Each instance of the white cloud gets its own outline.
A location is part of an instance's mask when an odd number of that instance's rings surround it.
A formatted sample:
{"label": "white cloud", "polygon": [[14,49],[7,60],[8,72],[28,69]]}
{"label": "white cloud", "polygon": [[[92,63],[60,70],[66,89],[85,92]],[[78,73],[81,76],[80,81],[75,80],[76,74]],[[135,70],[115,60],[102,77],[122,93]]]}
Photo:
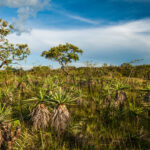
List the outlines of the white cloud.
{"label": "white cloud", "polygon": [[[29,32],[32,30],[27,26],[27,22],[30,16],[31,17],[36,16],[37,12],[38,12],[49,7],[50,5],[51,0],[0,0],[0,6],[6,6],[12,8],[18,8],[17,13],[18,13],[18,17],[17,18],[13,18],[13,24],[15,28],[15,32],[20,35],[21,33],[25,32]],[[87,23],[89,24],[98,25],[100,22],[86,18],[68,13],[68,12],[56,9],[54,9],[52,10],[58,13],[62,14],[72,19]]]}
{"label": "white cloud", "polygon": [[90,24],[97,25],[103,21],[101,20],[102,21],[98,21],[86,18],[81,16],[76,16],[78,15],[71,14],[66,11],[58,9],[52,8],[52,12],[53,11],[60,14],[68,17],[72,19],[77,20],[81,22],[84,22]]}
{"label": "white cloud", "polygon": [[84,57],[88,57],[92,56],[92,58],[94,58],[100,56],[108,56],[112,59],[116,57],[115,55],[122,55],[127,51],[128,51],[126,55],[129,55],[129,56],[121,56],[119,59],[126,57],[130,57],[131,53],[133,56],[139,54],[140,58],[147,57],[145,58],[150,58],[150,19],[144,19],[146,20],[142,20],[130,22],[118,25],[108,26],[90,29],[68,30],[67,30],[35,29],[32,30],[31,33],[24,33],[20,36],[13,34],[10,35],[9,38],[12,42],[17,43],[21,42],[22,43],[28,43],[32,51],[40,53],[44,50],[48,50],[50,47],[58,45],[58,44],[68,42],[76,45],[84,50]]}
{"label": "white cloud", "polygon": [[0,6],[7,6],[13,8],[24,7],[29,6],[27,7],[32,6],[33,7],[37,5],[39,1],[40,0],[1,0],[0,2]]}
{"label": "white cloud", "polygon": [[30,16],[35,16],[37,13],[38,12],[44,9],[44,8],[49,6],[50,2],[50,0],[0,0],[0,6],[6,6],[12,8],[18,8],[17,14],[18,12],[18,18],[13,18],[13,22],[16,32],[19,34],[23,32],[29,32],[30,29],[26,26],[27,21]]}
{"label": "white cloud", "polygon": [[98,24],[100,23],[98,21],[94,21],[90,19],[85,18],[80,16],[70,15],[71,14],[67,14],[65,15],[73,19],[83,22],[95,25]]}
{"label": "white cloud", "polygon": [[28,65],[20,65],[16,66],[13,66],[14,68],[19,69],[23,68],[25,70],[29,70],[33,68],[35,66],[30,65],[32,66]]}
{"label": "white cloud", "polygon": [[85,22],[91,24],[96,24],[94,25],[99,24],[98,21],[94,21],[90,19],[85,18],[78,16],[70,15],[66,15],[69,17],[73,19],[78,20],[82,22]]}

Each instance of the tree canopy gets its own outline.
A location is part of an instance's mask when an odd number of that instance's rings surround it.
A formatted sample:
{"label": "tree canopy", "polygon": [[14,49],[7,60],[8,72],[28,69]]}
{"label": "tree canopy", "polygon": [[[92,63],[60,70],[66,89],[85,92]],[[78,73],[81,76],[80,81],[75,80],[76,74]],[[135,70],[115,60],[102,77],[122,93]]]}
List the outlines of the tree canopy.
{"label": "tree canopy", "polygon": [[63,45],[61,44],[55,47],[53,47],[49,50],[47,51],[43,51],[41,55],[42,56],[43,56],[47,59],[54,60],[58,62],[62,67],[66,66],[67,64],[72,62],[73,61],[78,61],[79,59],[79,58],[78,54],[82,54],[83,52],[83,50],[79,49],[77,46],[67,43]]}
{"label": "tree canopy", "polygon": [[15,44],[9,43],[8,39],[6,39],[6,37],[9,33],[10,35],[11,30],[13,30],[13,26],[8,24],[8,22],[4,20],[0,19],[0,68],[1,68],[5,65],[7,65],[13,63],[13,61],[18,61],[22,60],[27,57],[30,53],[30,51],[27,44]]}

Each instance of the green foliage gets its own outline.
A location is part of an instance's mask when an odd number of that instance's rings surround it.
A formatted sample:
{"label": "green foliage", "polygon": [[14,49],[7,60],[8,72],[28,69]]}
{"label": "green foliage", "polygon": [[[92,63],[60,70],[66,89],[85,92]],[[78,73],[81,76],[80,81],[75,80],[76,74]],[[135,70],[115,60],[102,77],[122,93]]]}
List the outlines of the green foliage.
{"label": "green foliage", "polygon": [[[55,70],[38,67],[35,69],[28,71],[19,70],[11,72],[7,70],[8,77],[6,77],[5,71],[1,71],[0,88],[1,116],[1,120],[7,120],[14,121],[13,125],[17,126],[21,124],[22,129],[22,133],[13,146],[14,149],[20,149],[24,150],[27,149],[58,149],[73,150],[82,149],[131,149],[149,149],[149,118],[148,99],[145,103],[145,92],[149,91],[140,89],[149,89],[149,81],[141,79],[124,77],[118,76],[114,70],[119,68],[112,68],[108,66],[101,68],[90,67],[82,68],[70,68],[69,70],[68,80],[66,77],[59,69]],[[69,125],[62,136],[58,137],[51,126],[51,122],[48,123],[49,126],[45,129],[41,129],[41,131],[32,131],[33,125],[30,114],[35,106],[43,106],[43,103],[52,116],[53,110],[62,104],[68,105],[69,112],[71,116]],[[115,95],[117,90],[122,90],[126,92],[127,100],[121,109],[112,104],[116,103]],[[82,99],[82,105],[76,105],[80,98]],[[45,119],[37,115],[36,118],[40,118],[41,123]],[[105,102],[105,100],[108,95],[111,97],[110,100]],[[62,119],[65,120],[62,114],[60,114]],[[73,71],[74,77],[70,76]],[[48,71],[46,76],[44,71]],[[58,112],[54,114],[58,117]],[[20,113],[22,114],[22,118],[20,117]],[[14,84],[14,81],[19,82]],[[11,102],[9,101],[12,96]]]}
{"label": "green foliage", "polygon": [[13,120],[13,126],[14,128],[18,126],[21,126],[21,122],[19,120],[15,120],[14,122]]}
{"label": "green foliage", "polygon": [[40,89],[38,96],[30,98],[31,99],[23,100],[23,104],[35,104],[37,105],[43,103],[46,105],[50,106],[51,107],[55,107],[56,105],[63,104],[67,105],[69,104],[73,104],[77,98],[77,97],[71,94],[72,93],[67,93],[67,92],[61,89],[61,88],[54,85],[53,84],[53,89],[54,87],[56,88],[52,91],[48,92],[48,90],[44,89]]}
{"label": "green foliage", "polygon": [[78,53],[79,54],[84,52],[76,46],[75,46],[71,44],[67,43],[64,45],[60,44],[59,46],[53,47],[48,51],[43,51],[41,55],[42,56],[43,56],[47,59],[54,60],[58,62],[60,62],[58,63],[62,66],[68,65],[67,64],[72,62],[73,61],[78,61],[79,59]]}
{"label": "green foliage", "polygon": [[30,51],[27,44],[15,44],[15,45],[11,43],[9,43],[9,42],[6,38],[6,37],[10,32],[13,28],[12,25],[9,25],[8,22],[4,21],[5,20],[0,19],[0,59],[1,65],[0,63],[0,68],[4,66],[4,65],[8,65],[12,63],[14,62],[12,61],[19,61],[25,59],[30,53]]}
{"label": "green foliage", "polygon": [[6,108],[6,104],[4,104],[4,105],[0,103],[0,123],[5,122],[3,121],[8,121],[8,119],[10,119],[11,112],[11,108],[10,107]]}
{"label": "green foliage", "polygon": [[144,110],[141,106],[139,107],[135,105],[137,104],[129,102],[129,111],[137,115],[142,114]]}
{"label": "green foliage", "polygon": [[59,90],[55,91],[49,96],[48,95],[49,100],[57,104],[72,104],[74,102],[76,102],[74,101],[78,98],[73,96],[73,94],[72,96],[70,92],[69,94],[65,91],[64,91],[60,88]]}

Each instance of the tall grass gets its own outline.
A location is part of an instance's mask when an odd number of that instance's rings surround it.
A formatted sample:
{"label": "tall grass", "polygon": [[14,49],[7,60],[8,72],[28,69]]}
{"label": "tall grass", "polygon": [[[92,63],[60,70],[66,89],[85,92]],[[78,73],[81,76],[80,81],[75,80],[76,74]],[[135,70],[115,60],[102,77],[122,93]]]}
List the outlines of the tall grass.
{"label": "tall grass", "polygon": [[[108,149],[112,150],[118,149],[122,150],[127,149],[150,149],[150,128],[149,124],[150,118],[149,111],[149,97],[148,97],[150,81],[145,79],[123,77],[117,74],[107,70],[107,68],[100,70],[96,68],[82,68],[78,69],[70,69],[69,74],[67,78],[60,70],[38,70],[14,72],[7,72],[7,79],[4,74],[0,80],[0,95],[1,111],[0,122],[10,122],[15,126],[16,120],[19,121],[22,129],[21,135],[13,142],[13,150],[24,150],[28,149],[32,150],[43,149],[49,150],[53,149],[58,150],[62,149],[67,150],[73,150],[84,149],[91,150]],[[71,116],[64,132],[59,137],[58,135],[51,125],[53,120],[52,121],[53,111],[63,104],[67,104],[67,110],[65,109]],[[41,104],[51,117],[46,123],[45,128],[40,128],[44,122],[42,119],[42,114],[33,119],[39,118],[40,127],[36,130],[33,129],[33,124],[32,113],[36,106],[41,106]],[[121,106],[116,104],[120,100],[115,96],[118,91],[126,94],[124,102]],[[65,120],[65,114],[57,118],[58,119]],[[60,86],[63,93],[59,92]],[[15,127],[11,130],[15,132]]]}

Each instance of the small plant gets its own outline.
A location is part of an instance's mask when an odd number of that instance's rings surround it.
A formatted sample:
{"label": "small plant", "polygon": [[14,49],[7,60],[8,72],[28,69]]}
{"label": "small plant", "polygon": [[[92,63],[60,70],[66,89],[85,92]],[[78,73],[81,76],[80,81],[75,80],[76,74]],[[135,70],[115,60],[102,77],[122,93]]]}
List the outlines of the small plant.
{"label": "small plant", "polygon": [[17,138],[18,138],[21,133],[21,129],[20,122],[18,121],[20,123],[17,123],[17,121],[12,120],[11,117],[11,108],[9,107],[6,108],[6,107],[5,103],[4,105],[0,104],[0,149],[6,149],[11,150],[12,148],[12,146]]}
{"label": "small plant", "polygon": [[21,133],[21,127],[18,125],[15,129],[15,130],[13,129],[12,124],[13,123],[8,123],[10,124],[1,124],[0,135],[0,141],[1,139],[0,144],[1,144],[0,147],[2,149],[6,149],[11,150],[14,143],[20,135]]}
{"label": "small plant", "polygon": [[0,123],[1,123],[5,122],[10,119],[11,109],[12,108],[8,107],[6,109],[6,104],[3,104],[3,106],[0,102]]}
{"label": "small plant", "polygon": [[142,89],[142,91],[148,91],[149,93],[150,89],[150,83],[148,84],[147,84],[145,88]]}
{"label": "small plant", "polygon": [[82,106],[84,102],[84,99],[82,99],[86,96],[82,93],[84,92],[80,89],[78,89],[77,92],[78,97],[76,101],[76,103],[80,106]]}
{"label": "small plant", "polygon": [[122,108],[127,101],[127,96],[125,92],[121,91],[117,91],[116,93],[115,100],[115,106],[119,107],[118,106],[120,107],[118,108]]}
{"label": "small plant", "polygon": [[118,81],[113,84],[115,90],[116,89],[117,91],[127,89],[130,87],[122,81]]}
{"label": "small plant", "polygon": [[23,100],[24,105],[30,103],[35,103],[35,104],[32,110],[30,115],[31,117],[31,119],[33,123],[33,129],[36,130],[40,129],[44,129],[49,126],[50,118],[50,114],[49,109],[45,106],[47,103],[46,98],[45,100],[46,91],[42,91],[42,89],[40,89],[39,96],[31,98],[32,99]]}

